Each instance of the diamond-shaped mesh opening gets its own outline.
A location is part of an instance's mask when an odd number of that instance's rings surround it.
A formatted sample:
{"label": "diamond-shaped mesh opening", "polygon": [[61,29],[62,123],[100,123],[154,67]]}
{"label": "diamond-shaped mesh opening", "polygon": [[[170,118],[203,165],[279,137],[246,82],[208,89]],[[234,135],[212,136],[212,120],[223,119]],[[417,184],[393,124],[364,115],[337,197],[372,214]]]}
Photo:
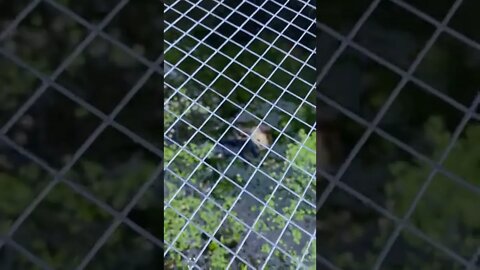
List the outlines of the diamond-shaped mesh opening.
{"label": "diamond-shaped mesh opening", "polygon": [[404,68],[409,66],[423,47],[434,30],[433,26],[389,1],[381,2],[362,27],[357,35],[355,39],[358,43],[368,48],[375,53],[380,55],[392,63]]}
{"label": "diamond-shaped mesh opening", "polygon": [[134,85],[139,80],[141,75],[145,73],[146,67],[116,46],[101,38],[97,38],[88,45],[81,54],[77,56],[74,60],[59,78],[58,82],[69,90],[105,113],[110,113],[122,98]]}
{"label": "diamond-shaped mesh opening", "polygon": [[[19,243],[36,254],[43,260],[54,267],[63,267],[67,266],[71,267],[79,263],[81,259],[89,250],[92,245],[101,234],[111,219],[111,216],[94,204],[88,201],[72,191],[65,185],[61,185],[54,188],[51,192],[32,214],[17,231],[13,238]],[[64,246],[64,241],[70,241],[76,244],[68,247]],[[48,213],[55,210],[56,214]],[[77,226],[70,226],[73,222]]]}
{"label": "diamond-shaped mesh opening", "polygon": [[[7,134],[9,138],[20,146],[22,146],[44,160],[50,165],[58,168],[71,160],[75,152],[88,137],[99,123],[99,119],[80,106],[61,94],[49,88],[23,115],[24,121],[20,120],[13,125]],[[30,122],[30,124],[26,126],[25,121]],[[41,140],[42,144],[37,143]]]}
{"label": "diamond-shaped mesh opening", "polygon": [[56,68],[86,36],[87,32],[85,28],[67,15],[59,11],[47,3],[41,2],[21,21],[14,31],[11,32],[5,37],[1,39],[0,46],[7,51],[23,59],[41,72],[53,72]]}

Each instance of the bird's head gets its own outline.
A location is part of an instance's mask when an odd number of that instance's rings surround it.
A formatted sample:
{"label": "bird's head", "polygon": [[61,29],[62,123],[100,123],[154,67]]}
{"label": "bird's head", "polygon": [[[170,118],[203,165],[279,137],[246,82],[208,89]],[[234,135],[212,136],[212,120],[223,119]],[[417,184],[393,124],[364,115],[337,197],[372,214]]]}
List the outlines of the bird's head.
{"label": "bird's head", "polygon": [[[251,138],[253,143],[261,150],[263,150],[271,146],[272,139],[271,132],[271,128],[266,125],[262,124],[257,127],[249,128],[242,128],[242,132],[243,131],[248,134],[251,134]],[[244,136],[243,136],[245,138],[249,138]]]}

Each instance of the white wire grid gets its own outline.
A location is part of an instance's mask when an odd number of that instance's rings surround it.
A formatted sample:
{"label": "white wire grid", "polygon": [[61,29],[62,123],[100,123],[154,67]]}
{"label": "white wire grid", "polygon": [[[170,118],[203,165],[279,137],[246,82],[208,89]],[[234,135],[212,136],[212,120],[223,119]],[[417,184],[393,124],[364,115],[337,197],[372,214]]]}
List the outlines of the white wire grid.
{"label": "white wire grid", "polygon": [[[316,149],[310,149],[302,142],[285,132],[294,119],[307,127],[308,136],[315,131],[315,123],[309,123],[297,116],[298,111],[306,105],[310,111],[315,112],[315,106],[309,98],[315,89],[313,81],[308,81],[299,76],[303,68],[315,70],[313,62],[315,55],[315,48],[299,43],[300,39],[295,41],[283,32],[279,32],[270,26],[271,21],[281,20],[303,32],[302,37],[306,35],[314,36],[314,34],[291,23],[298,15],[306,18],[314,29],[314,18],[310,18],[287,6],[288,1],[270,1],[279,7],[276,13],[264,8],[265,2],[258,5],[249,1],[242,1],[235,5],[237,8],[231,7],[220,1],[167,1],[165,8],[165,14],[171,13],[175,19],[169,20],[167,15],[165,31],[178,31],[179,35],[175,40],[165,39],[165,54],[167,59],[173,47],[184,55],[173,64],[166,60],[165,86],[172,90],[170,95],[165,96],[165,112],[174,115],[175,122],[165,129],[166,135],[180,122],[193,129],[194,133],[184,142],[179,143],[166,136],[164,140],[178,146],[179,151],[165,165],[166,174],[171,174],[183,183],[165,204],[164,210],[171,208],[179,215],[185,217],[187,223],[171,243],[166,242],[167,246],[165,252],[166,256],[183,231],[206,202],[211,202],[221,209],[223,217],[213,234],[208,233],[196,226],[199,230],[208,235],[209,239],[202,249],[191,261],[191,265],[195,268],[210,241],[214,241],[229,251],[231,257],[226,269],[233,267],[235,259],[254,269],[263,269],[267,267],[275,249],[296,261],[288,252],[278,245],[288,226],[293,226],[308,236],[307,248],[314,243],[315,234],[306,230],[291,219],[302,202],[314,208],[314,202],[305,199],[305,194],[314,188],[310,185],[315,179],[314,172],[306,171],[274,150],[280,136],[275,139],[259,163],[261,164],[273,154],[288,163],[288,168],[295,166],[309,176],[310,184],[304,188],[303,194],[298,194],[281,183],[284,176],[277,179],[262,171],[261,167],[232,152],[235,155],[222,172],[205,162],[206,157],[196,157],[200,162],[185,179],[173,171],[173,161],[183,151],[195,156],[186,146],[199,134],[218,144],[225,136],[229,128],[242,132],[236,124],[241,115],[247,114],[260,123],[267,124],[275,131],[314,154]],[[271,197],[265,202],[246,188],[259,173],[276,183],[271,195],[281,188],[288,190],[297,202],[294,212],[288,218],[270,205]],[[232,218],[242,224],[247,231],[234,251],[224,245],[214,236],[228,217]],[[259,266],[255,266],[246,258],[242,257],[239,252],[251,234],[261,238],[273,247]],[[266,209],[283,218],[286,223],[279,236],[274,242],[253,228]],[[203,199],[191,216],[186,217],[170,205],[180,191],[188,186],[202,195]],[[231,212],[244,194],[248,194],[262,209],[251,226]],[[225,209],[210,196],[220,181],[229,181],[239,189],[239,193],[229,209]],[[201,170],[200,165],[205,165],[220,175],[206,193],[193,186],[188,180]],[[224,174],[238,159],[255,169],[246,181],[245,186],[241,186]],[[300,96],[291,89],[292,81],[286,86],[280,86],[272,77],[279,68],[293,78],[304,82],[310,89],[306,95]],[[220,77],[231,82],[237,91],[244,91],[251,94],[251,98],[243,104],[231,97],[234,91],[224,95],[212,87]],[[199,39],[191,31],[199,25],[224,38],[223,44],[215,48],[205,42],[209,35]],[[208,113],[208,116],[198,128],[184,119],[184,115],[196,105]],[[266,118],[275,109],[288,115],[289,120],[282,128],[268,124]],[[174,96],[187,99],[191,103],[180,116],[167,108]],[[229,127],[221,134],[209,134],[201,129],[213,119]],[[266,83],[274,85],[282,93],[273,101],[262,97],[259,93]],[[292,113],[280,106],[285,92],[299,100],[300,104]],[[265,81],[258,89],[249,89],[242,84],[243,79],[253,73]],[[196,77],[204,65],[218,74],[207,85]],[[242,78],[235,80],[223,74],[233,64],[237,64],[246,70]],[[249,106],[257,98],[268,107],[265,114],[259,116],[248,110]],[[240,110],[232,121],[222,115],[221,107],[226,102]],[[229,62],[222,70],[207,63],[217,54],[228,58]],[[273,67],[269,75],[265,76],[253,69],[261,59],[265,61]],[[230,38],[241,30],[253,37],[246,45],[242,45]],[[203,96],[220,96],[221,102],[211,109],[200,102]],[[284,61],[292,59],[300,63],[301,67],[294,73],[280,66]],[[192,53],[200,46],[205,46],[213,51],[206,59],[200,59]],[[277,62],[268,59],[264,56],[271,47],[282,53],[282,59]],[[242,28],[250,20],[262,25],[258,33],[249,33]],[[184,71],[178,66],[193,60],[202,64],[192,72]],[[235,32],[230,36],[226,36],[216,30],[225,23],[235,27]],[[240,55],[244,50],[259,58],[252,64],[246,64]],[[241,47],[240,51],[233,57],[226,54],[221,48],[233,45]],[[301,47],[308,52],[306,56],[307,61],[298,59],[292,52],[296,47]],[[293,43],[292,47],[287,50],[274,45],[282,37]],[[243,25],[236,25],[226,20],[234,14],[240,14],[244,19]],[[268,46],[262,53],[248,47],[254,41],[260,42]],[[277,34],[273,41],[267,41],[260,34],[265,28]],[[267,12],[269,20],[262,24],[253,17],[259,11]],[[237,9],[243,4],[249,4],[257,10],[250,14],[245,14]],[[191,38],[197,44],[186,50],[180,46],[185,37]],[[291,22],[279,17],[277,13],[286,11],[294,13],[295,17]],[[189,20],[192,25],[186,31],[176,24],[181,20]],[[215,26],[207,24],[204,19],[210,16],[217,18],[221,22]],[[200,94],[188,90],[193,81],[203,89]],[[188,14],[193,10],[201,10],[204,15],[200,18],[190,18]],[[228,9],[228,14],[223,17],[215,13],[217,7],[222,7]],[[314,10],[314,4],[303,3],[301,10]],[[300,261],[294,266],[298,269],[304,267],[303,260],[307,254],[302,254]],[[176,76],[182,76],[183,82],[175,86]],[[214,7],[208,9],[203,6],[207,2],[213,3]],[[181,92],[182,87],[186,89],[185,93]],[[252,250],[253,254],[260,250]],[[180,5],[187,6],[179,9]]]}

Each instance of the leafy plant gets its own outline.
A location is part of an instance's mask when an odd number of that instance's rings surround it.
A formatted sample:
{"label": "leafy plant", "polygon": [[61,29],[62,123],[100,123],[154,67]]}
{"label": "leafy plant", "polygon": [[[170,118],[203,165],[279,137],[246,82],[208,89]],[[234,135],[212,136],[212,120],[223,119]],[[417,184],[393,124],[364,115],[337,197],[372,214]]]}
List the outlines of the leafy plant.
{"label": "leafy plant", "polygon": [[[480,217],[477,213],[478,207],[478,195],[437,171],[427,189],[419,202],[410,220],[417,227],[435,240],[456,248],[460,253],[471,254],[477,248],[480,237],[478,233],[480,229]],[[415,161],[409,162],[395,162],[390,167],[394,180],[386,185],[386,192],[392,212],[405,213],[409,208],[420,187],[427,179],[433,168],[426,164]],[[479,185],[478,178],[480,174],[480,124],[468,125],[464,132],[464,136],[458,140],[444,163],[443,167],[467,180],[474,185]],[[425,133],[431,143],[434,157],[439,158],[453,136],[447,131],[441,118],[437,117],[431,117],[425,126]],[[422,244],[410,234],[406,234],[405,238],[407,245],[412,249],[419,249]],[[433,255],[432,262],[441,260],[442,255]]]}

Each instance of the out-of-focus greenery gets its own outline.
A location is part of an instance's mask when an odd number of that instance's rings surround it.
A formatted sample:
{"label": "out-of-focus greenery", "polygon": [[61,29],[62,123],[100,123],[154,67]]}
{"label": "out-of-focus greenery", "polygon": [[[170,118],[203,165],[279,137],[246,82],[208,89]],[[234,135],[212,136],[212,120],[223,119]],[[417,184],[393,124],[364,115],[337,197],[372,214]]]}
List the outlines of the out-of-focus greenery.
{"label": "out-of-focus greenery", "polygon": [[[480,237],[478,233],[480,229],[480,216],[472,213],[478,212],[478,195],[467,187],[463,186],[439,172],[436,171],[426,191],[416,206],[410,221],[414,225],[435,240],[466,256],[473,254],[479,246]],[[413,200],[420,188],[430,175],[433,168],[426,164],[418,162],[396,162],[389,167],[395,180],[386,185],[386,192],[391,210],[400,213],[406,213],[412,204]],[[478,186],[478,178],[480,174],[480,124],[471,122],[466,128],[442,165],[446,169],[464,178],[468,183]],[[424,131],[431,144],[434,155],[438,160],[452,139],[452,134],[446,130],[443,120],[438,117],[433,117],[426,123]],[[410,234],[406,234],[405,239],[411,249],[421,249],[424,244]],[[408,254],[407,259],[411,261],[410,268],[401,269],[417,269],[422,266],[422,260],[414,254]],[[442,260],[445,255],[441,254],[432,254],[432,262]],[[444,269],[442,265],[437,265],[430,269]],[[461,269],[457,266],[449,269]]]}
{"label": "out-of-focus greenery", "polygon": [[[477,214],[478,193],[437,171],[430,184],[416,206],[408,222],[420,230],[434,241],[440,243],[468,259],[477,250],[480,236],[478,233],[480,221]],[[376,214],[358,201],[353,201],[358,203],[360,207],[349,210],[336,206],[339,213],[322,214],[319,219],[321,235],[325,240],[325,246],[337,248],[338,252],[336,256],[328,255],[338,267],[349,269],[370,269],[395,228],[395,224],[384,217],[376,218]],[[412,156],[388,163],[388,177],[393,180],[383,182],[387,210],[401,217],[406,214],[419,190],[432,171],[433,167],[412,157]],[[462,265],[454,261],[441,251],[407,230],[403,229],[384,262],[385,269],[465,269]],[[442,166],[451,172],[464,178],[467,183],[478,187],[480,152],[480,124],[471,120],[464,130]],[[434,158],[439,159],[452,138],[452,132],[448,131],[442,118],[433,115],[425,124],[422,132],[428,142]],[[334,196],[335,204],[350,199],[340,192]],[[370,249],[362,250],[362,245],[348,246],[349,243],[362,243],[366,246],[370,245]],[[334,236],[328,236],[324,233],[333,230],[339,234]],[[370,167],[366,166],[364,170],[368,171]],[[356,220],[353,215],[358,215]],[[364,218],[364,223],[359,219]],[[370,217],[375,222],[369,221]]]}

